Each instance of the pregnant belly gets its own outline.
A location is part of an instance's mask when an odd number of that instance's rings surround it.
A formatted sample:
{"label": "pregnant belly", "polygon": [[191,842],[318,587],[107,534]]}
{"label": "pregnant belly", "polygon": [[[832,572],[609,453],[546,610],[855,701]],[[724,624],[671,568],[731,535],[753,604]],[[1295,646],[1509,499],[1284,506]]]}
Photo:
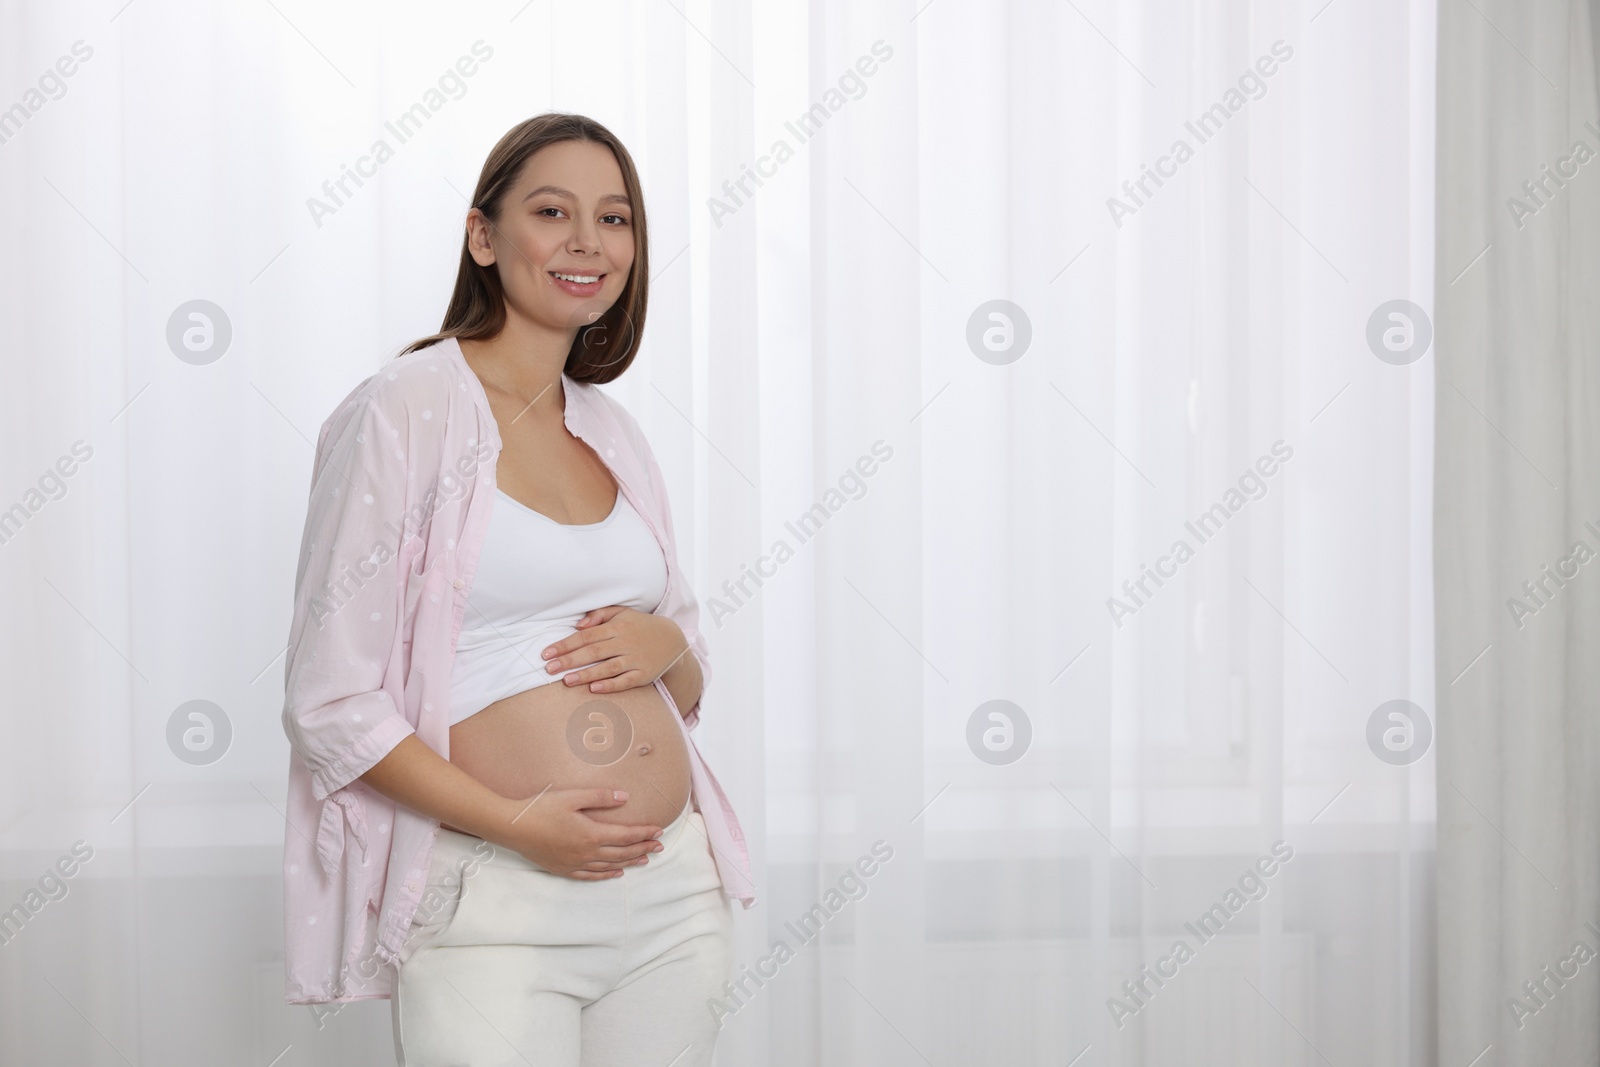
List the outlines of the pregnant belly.
{"label": "pregnant belly", "polygon": [[450,761],[501,795],[515,799],[531,799],[545,789],[600,787],[625,790],[629,799],[617,807],[585,809],[598,822],[667,825],[682,811],[690,796],[691,780],[687,745],[675,713],[653,686],[597,695],[583,685],[570,687],[558,681],[506,697],[450,728]]}

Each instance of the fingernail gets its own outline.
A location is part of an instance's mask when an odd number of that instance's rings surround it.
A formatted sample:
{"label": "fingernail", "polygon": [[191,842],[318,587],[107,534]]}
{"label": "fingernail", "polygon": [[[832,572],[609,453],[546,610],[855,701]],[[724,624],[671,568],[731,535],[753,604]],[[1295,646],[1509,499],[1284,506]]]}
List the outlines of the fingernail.
{"label": "fingernail", "polygon": [[614,790],[613,793],[614,799],[620,801],[624,801],[628,799],[628,795],[626,791],[620,790]]}

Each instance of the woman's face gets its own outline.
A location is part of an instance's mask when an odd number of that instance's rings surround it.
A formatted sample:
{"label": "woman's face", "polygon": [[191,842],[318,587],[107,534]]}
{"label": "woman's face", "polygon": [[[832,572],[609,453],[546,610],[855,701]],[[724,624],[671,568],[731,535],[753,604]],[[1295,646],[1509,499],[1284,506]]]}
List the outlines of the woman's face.
{"label": "woman's face", "polygon": [[496,264],[510,316],[519,316],[545,327],[573,332],[599,318],[622,294],[635,256],[632,211],[618,162],[607,147],[587,141],[565,141],[545,146],[530,157],[500,206],[500,218],[491,221],[474,207],[468,217],[471,253],[480,265]]}

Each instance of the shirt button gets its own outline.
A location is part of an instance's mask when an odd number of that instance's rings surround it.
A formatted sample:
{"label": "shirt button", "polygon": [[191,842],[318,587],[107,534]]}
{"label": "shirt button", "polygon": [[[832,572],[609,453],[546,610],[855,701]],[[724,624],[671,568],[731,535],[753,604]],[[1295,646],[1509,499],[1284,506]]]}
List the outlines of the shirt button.
{"label": "shirt button", "polygon": [[453,585],[456,589],[460,589],[464,587],[464,580],[457,578],[459,579],[454,580]]}

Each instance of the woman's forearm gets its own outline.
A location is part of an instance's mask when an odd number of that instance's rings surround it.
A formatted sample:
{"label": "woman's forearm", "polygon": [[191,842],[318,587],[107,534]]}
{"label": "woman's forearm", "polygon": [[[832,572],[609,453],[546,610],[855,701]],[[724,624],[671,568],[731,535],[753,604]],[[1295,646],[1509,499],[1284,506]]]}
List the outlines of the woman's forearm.
{"label": "woman's forearm", "polygon": [[686,714],[700,697],[703,690],[703,675],[697,659],[692,652],[687,651],[659,678],[671,694],[681,716]]}
{"label": "woman's forearm", "polygon": [[501,796],[459,767],[441,756],[414,734],[410,734],[359,778],[378,792],[424,815],[494,843],[504,843],[502,832],[519,813],[524,803]]}

